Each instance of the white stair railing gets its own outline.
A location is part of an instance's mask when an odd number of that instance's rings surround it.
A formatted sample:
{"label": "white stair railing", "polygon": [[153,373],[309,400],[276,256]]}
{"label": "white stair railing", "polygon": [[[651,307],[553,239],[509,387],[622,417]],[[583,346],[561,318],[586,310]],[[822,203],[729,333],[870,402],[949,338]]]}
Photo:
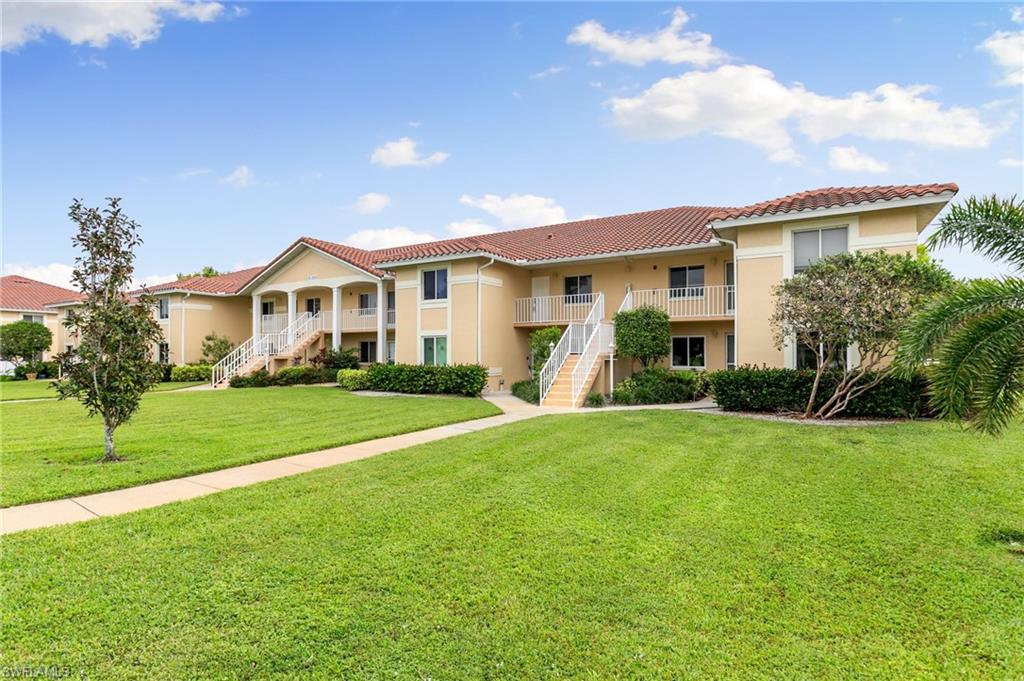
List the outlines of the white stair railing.
{"label": "white stair railing", "polygon": [[265,366],[269,365],[270,356],[287,354],[296,346],[301,344],[316,333],[324,330],[324,323],[329,321],[319,313],[313,314],[305,312],[283,328],[279,330],[251,337],[214,365],[211,371],[211,382],[214,387],[230,379],[262,358]]}
{"label": "white stair railing", "polygon": [[214,387],[222,382],[228,380],[253,363],[258,355],[262,354],[262,347],[260,342],[264,335],[249,338],[213,366],[211,372],[211,382]]}
{"label": "white stair railing", "polygon": [[576,322],[570,323],[540,371],[539,381],[540,403],[544,400],[566,360],[570,354],[578,354],[583,351],[592,333],[599,328],[601,319],[604,313],[604,300],[603,293],[597,293],[590,311],[583,323]]}
{"label": "white stair railing", "polygon": [[582,325],[583,329],[584,344],[577,362],[573,369],[571,377],[571,386],[572,404],[576,404],[583,390],[589,387],[588,379],[595,364],[602,353],[607,351],[607,347],[602,347],[601,343],[604,308],[603,307],[603,294],[599,294],[592,310]]}

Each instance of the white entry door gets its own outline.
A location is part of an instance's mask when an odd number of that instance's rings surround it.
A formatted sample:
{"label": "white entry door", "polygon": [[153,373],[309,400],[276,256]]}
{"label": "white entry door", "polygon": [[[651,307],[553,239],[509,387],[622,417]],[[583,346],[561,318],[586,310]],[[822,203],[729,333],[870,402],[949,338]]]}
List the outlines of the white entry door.
{"label": "white entry door", "polygon": [[552,311],[550,301],[547,297],[550,295],[550,277],[546,276],[534,277],[531,280],[531,294],[532,298],[531,317],[531,321],[538,322],[546,322],[552,319]]}

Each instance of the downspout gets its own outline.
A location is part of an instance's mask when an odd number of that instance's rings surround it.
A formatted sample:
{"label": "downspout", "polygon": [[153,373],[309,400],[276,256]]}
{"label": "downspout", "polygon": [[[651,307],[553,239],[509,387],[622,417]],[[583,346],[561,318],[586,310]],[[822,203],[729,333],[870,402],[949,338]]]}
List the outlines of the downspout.
{"label": "downspout", "polygon": [[737,253],[738,246],[736,241],[722,237],[716,229],[712,228],[711,230],[717,240],[731,245],[733,252],[734,276],[734,300],[735,312],[734,321],[734,346],[735,356],[734,358],[737,369],[740,365],[739,360],[740,355],[739,348],[740,337],[739,330],[739,316],[738,312],[739,308],[739,271]]}
{"label": "downspout", "polygon": [[183,296],[181,306],[181,319],[180,342],[181,365],[185,365],[185,341],[186,335],[185,331],[186,327],[186,302],[192,293],[188,292]]}
{"label": "downspout", "polygon": [[495,263],[495,258],[491,257],[489,262],[479,267],[477,271],[477,363],[482,365],[482,287],[481,274],[484,269],[491,266]]}

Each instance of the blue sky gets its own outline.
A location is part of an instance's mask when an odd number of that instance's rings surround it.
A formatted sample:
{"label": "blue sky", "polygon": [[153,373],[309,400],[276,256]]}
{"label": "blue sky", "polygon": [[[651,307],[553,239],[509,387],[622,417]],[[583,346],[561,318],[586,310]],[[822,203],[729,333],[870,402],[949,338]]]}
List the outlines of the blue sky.
{"label": "blue sky", "polygon": [[[3,269],[59,282],[74,259],[66,209],[73,196],[94,204],[113,194],[144,228],[138,279],[155,281],[208,264],[223,270],[264,263],[301,234],[368,247],[678,205],[740,205],[819,186],[957,181],[962,193],[1024,193],[1021,116],[1024,105],[1024,10],[1009,4],[474,4],[204,3],[164,0],[155,4],[5,5],[3,68]],[[1000,270],[977,257],[949,252],[940,255],[958,275],[983,275]]]}

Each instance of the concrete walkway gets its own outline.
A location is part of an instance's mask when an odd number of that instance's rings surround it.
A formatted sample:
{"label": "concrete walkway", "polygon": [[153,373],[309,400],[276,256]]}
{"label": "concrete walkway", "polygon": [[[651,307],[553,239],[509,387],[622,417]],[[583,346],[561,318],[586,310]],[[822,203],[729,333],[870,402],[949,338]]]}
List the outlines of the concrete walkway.
{"label": "concrete walkway", "polygon": [[[358,460],[397,450],[549,414],[580,413],[596,413],[594,409],[544,408],[529,404],[507,394],[498,394],[485,397],[501,409],[503,414],[339,447],[290,456],[118,490],[0,509],[0,534],[8,534],[25,530],[84,521],[99,517],[116,515],[207,495],[223,490],[240,487]],[[668,409],[701,411],[715,408],[710,400],[686,404],[632,407],[610,407],[606,410]]]}

